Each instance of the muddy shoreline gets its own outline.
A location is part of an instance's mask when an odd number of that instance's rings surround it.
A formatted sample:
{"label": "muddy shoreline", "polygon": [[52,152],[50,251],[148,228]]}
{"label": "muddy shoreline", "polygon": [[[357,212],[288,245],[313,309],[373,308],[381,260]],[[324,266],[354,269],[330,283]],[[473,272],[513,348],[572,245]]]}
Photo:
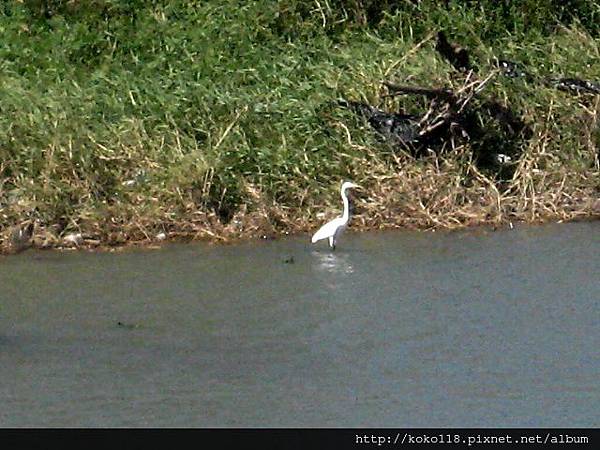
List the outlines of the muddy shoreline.
{"label": "muddy shoreline", "polygon": [[[0,246],[0,254],[5,256],[17,254],[27,250],[61,251],[116,252],[125,251],[133,249],[160,250],[163,246],[172,244],[201,243],[213,245],[232,245],[255,241],[268,241],[303,235],[307,235],[307,246],[311,245],[309,241],[309,236],[317,227],[309,229],[300,229],[293,231],[273,231],[261,234],[259,230],[252,230],[259,233],[231,233],[223,235],[217,235],[209,231],[190,233],[174,232],[169,234],[161,232],[153,238],[147,239],[136,239],[113,241],[96,239],[77,234],[77,241],[72,238],[73,234],[69,235],[61,241],[57,240],[53,243],[41,241],[40,236],[34,236],[32,240],[19,248],[14,248],[6,244]],[[578,215],[569,219],[551,218],[530,221],[510,220],[477,222],[450,227],[415,227],[385,226],[371,227],[359,224],[351,224],[346,233],[363,233],[385,231],[417,231],[425,233],[461,231],[468,230],[482,230],[490,232],[524,226],[541,226],[562,223],[592,222],[600,220],[600,211],[587,215]]]}

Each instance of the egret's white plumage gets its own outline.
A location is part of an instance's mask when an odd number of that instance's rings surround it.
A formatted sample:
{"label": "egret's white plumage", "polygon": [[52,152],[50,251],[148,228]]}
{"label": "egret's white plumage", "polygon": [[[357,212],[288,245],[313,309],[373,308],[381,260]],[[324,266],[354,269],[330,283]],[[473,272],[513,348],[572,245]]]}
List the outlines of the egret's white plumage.
{"label": "egret's white plumage", "polygon": [[345,191],[350,188],[359,188],[359,186],[350,182],[344,182],[341,187],[341,195],[343,203],[343,215],[332,220],[321,227],[312,237],[311,242],[313,243],[326,238],[329,240],[329,246],[333,249],[335,249],[337,239],[346,227],[350,217],[349,210],[349,202]]}

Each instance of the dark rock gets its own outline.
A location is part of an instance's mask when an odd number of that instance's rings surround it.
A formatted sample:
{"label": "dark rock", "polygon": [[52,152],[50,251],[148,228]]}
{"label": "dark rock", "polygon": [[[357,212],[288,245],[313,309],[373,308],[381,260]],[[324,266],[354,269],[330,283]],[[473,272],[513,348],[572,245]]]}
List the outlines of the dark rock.
{"label": "dark rock", "polygon": [[591,93],[592,94],[600,94],[600,83],[592,82],[587,80],[583,80],[578,78],[562,78],[555,80],[550,80],[550,83],[554,84],[557,89],[577,94]]}
{"label": "dark rock", "polygon": [[436,50],[458,70],[463,71],[473,70],[473,68],[470,62],[468,51],[466,49],[455,43],[450,43],[443,31],[439,31],[437,35]]}

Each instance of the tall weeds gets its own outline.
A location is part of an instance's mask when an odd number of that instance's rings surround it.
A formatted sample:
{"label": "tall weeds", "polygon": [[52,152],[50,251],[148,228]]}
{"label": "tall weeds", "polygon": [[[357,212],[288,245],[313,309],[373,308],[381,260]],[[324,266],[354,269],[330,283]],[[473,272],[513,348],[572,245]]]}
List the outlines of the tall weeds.
{"label": "tall weeds", "polygon": [[[470,2],[387,1],[273,1],[268,8],[264,3],[245,1],[155,1],[151,2],[34,0],[0,5],[0,240],[5,245],[13,228],[35,221],[34,242],[39,246],[59,246],[68,233],[81,233],[88,245],[152,241],[161,231],[169,236],[221,239],[310,230],[322,218],[316,214],[324,209],[336,213],[339,180],[351,179],[365,186],[365,195],[356,199],[355,228],[413,227],[428,228],[514,221],[564,220],[598,215],[599,165],[598,96],[572,96],[552,88],[496,77],[484,94],[512,108],[533,127],[533,137],[524,143],[510,179],[476,167],[470,143],[439,154],[417,159],[384,143],[362,120],[336,105],[337,98],[365,101],[384,109],[419,110],[427,105],[417,99],[385,97],[382,80],[434,87],[457,86],[456,72],[436,54],[431,37],[442,27],[471,49],[482,77],[491,71],[496,56],[523,62],[534,74],[600,79],[599,8],[594,2],[571,2],[571,8],[556,7],[556,2]],[[532,13],[534,3],[554,14]]]}

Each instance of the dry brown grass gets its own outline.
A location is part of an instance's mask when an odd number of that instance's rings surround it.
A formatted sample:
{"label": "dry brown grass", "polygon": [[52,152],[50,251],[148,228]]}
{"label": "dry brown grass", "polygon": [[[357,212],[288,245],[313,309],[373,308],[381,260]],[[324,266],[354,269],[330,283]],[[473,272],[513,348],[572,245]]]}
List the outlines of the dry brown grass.
{"label": "dry brown grass", "polygon": [[[477,169],[464,147],[442,158],[431,157],[418,162],[406,155],[397,156],[394,161],[395,170],[391,171],[388,163],[368,158],[360,162],[369,175],[357,180],[366,189],[354,196],[355,210],[351,227],[363,231],[378,229],[404,228],[428,230],[435,229],[451,229],[486,224],[501,225],[515,222],[538,223],[600,217],[597,187],[600,181],[597,171],[591,174],[561,170],[550,173],[537,167],[544,157],[543,144],[532,149],[519,162],[513,178],[501,191],[495,182]],[[314,198],[308,198],[303,209],[294,209],[277,204],[262,192],[258,186],[247,183],[245,189],[249,200],[241,206],[228,223],[223,224],[214,211],[198,211],[195,204],[190,203],[185,214],[172,219],[174,212],[163,206],[151,217],[144,216],[143,210],[133,205],[126,205],[106,211],[111,217],[102,222],[82,220],[78,225],[82,237],[81,248],[99,248],[133,245],[152,245],[160,242],[159,233],[163,232],[167,240],[206,240],[216,242],[232,242],[241,239],[269,238],[288,233],[301,233],[313,231],[323,221],[339,213],[339,204],[323,205]],[[40,248],[57,248],[74,246],[50,228],[37,224],[34,231],[33,246]],[[10,239],[15,227],[3,231],[1,240],[3,252],[15,251]],[[328,211],[324,218],[318,216],[323,210]]]}

